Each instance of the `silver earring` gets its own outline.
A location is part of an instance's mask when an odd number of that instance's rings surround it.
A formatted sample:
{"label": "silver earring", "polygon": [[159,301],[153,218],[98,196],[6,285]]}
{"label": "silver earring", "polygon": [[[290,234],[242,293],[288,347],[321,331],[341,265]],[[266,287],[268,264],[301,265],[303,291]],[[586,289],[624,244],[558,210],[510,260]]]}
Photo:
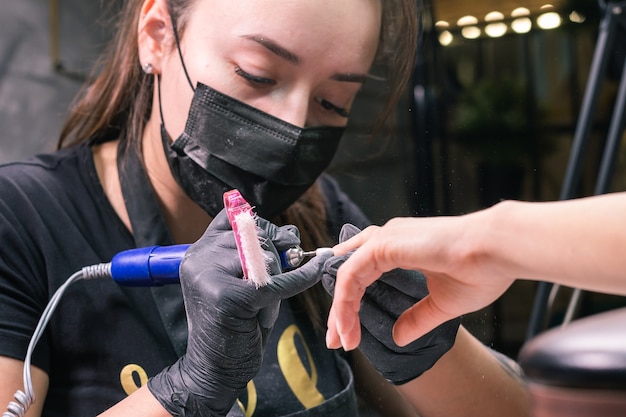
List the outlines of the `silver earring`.
{"label": "silver earring", "polygon": [[147,63],[143,65],[143,71],[147,74],[152,74],[153,70],[153,67],[151,63]]}

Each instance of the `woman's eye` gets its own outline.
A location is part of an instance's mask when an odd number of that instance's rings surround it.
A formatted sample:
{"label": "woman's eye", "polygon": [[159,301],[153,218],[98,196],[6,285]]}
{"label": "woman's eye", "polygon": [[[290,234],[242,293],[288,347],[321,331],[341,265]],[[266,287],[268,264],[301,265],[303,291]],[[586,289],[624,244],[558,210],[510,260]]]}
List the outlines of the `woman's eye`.
{"label": "woman's eye", "polygon": [[332,111],[336,113],[340,116],[346,118],[350,117],[349,116],[349,111],[334,104],[324,99],[316,97],[316,100],[324,109]]}
{"label": "woman's eye", "polygon": [[276,81],[268,78],[256,76],[247,72],[243,70],[237,66],[235,69],[235,73],[243,78],[250,83],[255,84],[266,86],[271,86],[276,85]]}

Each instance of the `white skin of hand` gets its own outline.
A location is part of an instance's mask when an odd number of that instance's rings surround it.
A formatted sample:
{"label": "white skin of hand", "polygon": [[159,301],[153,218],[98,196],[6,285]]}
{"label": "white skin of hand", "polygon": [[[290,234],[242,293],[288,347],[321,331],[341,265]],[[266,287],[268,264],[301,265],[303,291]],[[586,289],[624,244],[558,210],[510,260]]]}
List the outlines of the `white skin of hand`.
{"label": "white skin of hand", "polygon": [[338,256],[356,248],[355,253],[339,268],[327,337],[327,346],[334,348],[342,345],[349,350],[359,344],[358,310],[365,288],[385,272],[395,268],[418,270],[425,274],[430,294],[400,316],[394,328],[394,338],[398,344],[404,345],[451,318],[477,310],[492,303],[517,279],[541,280],[592,291],[626,295],[626,281],[623,277],[626,261],[620,250],[626,246],[625,220],[623,214],[626,207],[626,193],[622,192],[572,200],[540,203],[505,201],[484,210],[461,216],[425,218],[394,218],[382,227],[371,227],[333,249]]}
{"label": "white skin of hand", "polygon": [[354,249],[358,249],[338,270],[333,303],[328,322],[327,345],[332,348],[342,346],[350,351],[360,343],[360,330],[358,314],[361,299],[367,286],[374,282],[383,273],[395,268],[418,270],[425,274],[430,294],[401,315],[394,327],[394,340],[400,345],[405,345],[450,319],[481,308],[497,299],[513,282],[515,278],[505,278],[501,271],[485,269],[485,265],[476,261],[476,253],[464,253],[465,241],[473,238],[464,234],[463,216],[431,219],[407,218],[394,218],[382,227],[372,226],[334,248],[335,254],[342,255]]}

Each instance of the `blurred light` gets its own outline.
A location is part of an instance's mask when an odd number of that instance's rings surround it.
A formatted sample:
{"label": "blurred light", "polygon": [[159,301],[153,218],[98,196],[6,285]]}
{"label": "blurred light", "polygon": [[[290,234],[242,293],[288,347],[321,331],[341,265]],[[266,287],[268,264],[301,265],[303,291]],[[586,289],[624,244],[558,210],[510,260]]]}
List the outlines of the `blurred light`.
{"label": "blurred light", "polygon": [[530,18],[526,17],[522,17],[515,19],[511,24],[513,31],[520,34],[527,33],[531,30],[532,26],[532,22]]}
{"label": "blurred light", "polygon": [[449,31],[445,30],[439,35],[439,43],[443,46],[447,46],[451,44],[453,40],[453,36]]}
{"label": "blurred light", "polygon": [[582,23],[586,20],[585,16],[581,14],[576,11],[572,11],[569,15],[569,18],[571,22],[576,23]]}
{"label": "blurred light", "polygon": [[503,36],[507,31],[507,26],[506,24],[501,22],[496,22],[498,23],[492,23],[488,24],[485,28],[485,32],[489,37],[496,38]]}
{"label": "blurred light", "polygon": [[551,4],[545,4],[540,7],[540,10],[549,10],[554,9],[554,6]]}
{"label": "blurred light", "polygon": [[495,11],[491,11],[493,12],[489,12],[485,17],[485,21],[488,22],[499,21],[504,19],[504,15],[502,13]]}
{"label": "blurred light", "polygon": [[514,9],[511,13],[511,17],[518,17],[529,16],[530,14],[530,10],[526,8],[522,7],[521,7]]}
{"label": "blurred light", "polygon": [[464,38],[469,39],[475,39],[479,37],[480,37],[481,31],[478,27],[474,26],[467,26],[462,29],[461,33]]}
{"label": "blurred light", "polygon": [[457,22],[457,25],[460,26],[474,25],[478,23],[478,19],[476,17],[469,15],[461,17]]}
{"label": "blurred light", "polygon": [[560,26],[562,21],[560,15],[555,12],[548,12],[541,15],[537,18],[537,22],[538,26],[542,29],[552,29],[556,28]]}
{"label": "blurred light", "polygon": [[450,26],[448,22],[446,21],[440,20],[435,23],[435,27],[440,28],[448,28]]}

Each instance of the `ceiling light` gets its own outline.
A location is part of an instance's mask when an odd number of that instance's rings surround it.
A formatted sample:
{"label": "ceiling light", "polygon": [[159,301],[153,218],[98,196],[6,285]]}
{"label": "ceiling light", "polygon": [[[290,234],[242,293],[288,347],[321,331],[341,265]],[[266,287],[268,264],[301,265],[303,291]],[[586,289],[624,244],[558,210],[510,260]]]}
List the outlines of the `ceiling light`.
{"label": "ceiling light", "polygon": [[540,10],[549,10],[554,9],[554,6],[551,4],[545,4],[540,7]]}
{"label": "ceiling light", "polygon": [[553,29],[559,27],[561,23],[561,18],[559,14],[555,12],[548,12],[541,15],[537,18],[537,22],[538,26],[542,29]]}
{"label": "ceiling light", "polygon": [[569,19],[574,23],[582,23],[586,20],[585,16],[581,14],[576,11],[572,11],[569,15]]}
{"label": "ceiling light", "polygon": [[453,40],[453,36],[449,31],[445,30],[439,35],[439,43],[443,46],[447,46],[451,44]]}
{"label": "ceiling light", "polygon": [[496,22],[498,23],[492,23],[488,24],[485,28],[485,32],[489,37],[496,38],[503,36],[507,31],[507,26],[506,24],[501,22]]}
{"label": "ceiling light", "polygon": [[461,17],[457,22],[457,25],[460,26],[474,25],[478,23],[478,19],[476,17],[469,15]]}
{"label": "ceiling light", "polygon": [[532,26],[532,22],[530,18],[526,17],[522,17],[514,20],[511,24],[513,31],[520,34],[527,33],[531,30]]}
{"label": "ceiling light", "polygon": [[520,7],[515,9],[511,12],[511,17],[518,17],[529,16],[530,14],[530,10],[524,7]]}
{"label": "ceiling light", "polygon": [[485,21],[488,22],[499,21],[504,19],[504,15],[502,13],[495,11],[491,11],[493,12],[489,12],[485,17]]}
{"label": "ceiling light", "polygon": [[435,27],[440,28],[448,28],[450,26],[448,22],[446,21],[440,20],[435,23]]}
{"label": "ceiling light", "polygon": [[467,26],[462,29],[461,33],[464,38],[469,39],[475,39],[479,37],[480,37],[481,31],[478,27],[474,26]]}

